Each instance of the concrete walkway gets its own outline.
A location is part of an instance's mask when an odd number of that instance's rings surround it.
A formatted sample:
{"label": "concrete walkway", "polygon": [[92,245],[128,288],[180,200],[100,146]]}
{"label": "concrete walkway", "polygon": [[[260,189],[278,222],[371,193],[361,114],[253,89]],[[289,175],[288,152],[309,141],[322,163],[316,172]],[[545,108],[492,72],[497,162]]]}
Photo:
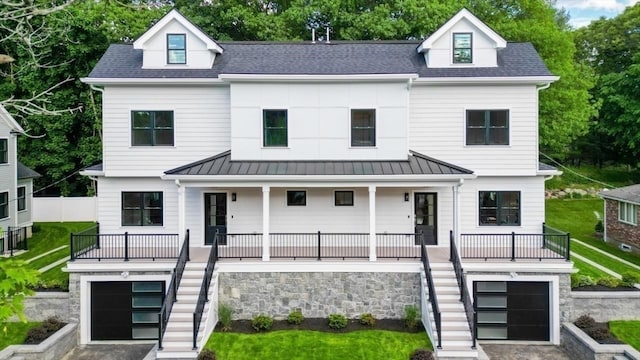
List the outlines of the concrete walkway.
{"label": "concrete walkway", "polygon": [[481,346],[484,351],[491,360],[572,360],[559,346],[549,345],[528,345],[506,344],[481,344]]}
{"label": "concrete walkway", "polygon": [[142,360],[156,344],[114,344],[104,345],[92,345],[78,346],[64,356],[61,360]]}

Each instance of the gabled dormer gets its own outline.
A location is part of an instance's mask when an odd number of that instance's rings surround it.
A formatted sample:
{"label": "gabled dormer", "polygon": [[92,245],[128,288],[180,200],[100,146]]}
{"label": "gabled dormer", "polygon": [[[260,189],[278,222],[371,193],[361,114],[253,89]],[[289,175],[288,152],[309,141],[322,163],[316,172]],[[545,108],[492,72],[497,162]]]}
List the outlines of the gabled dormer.
{"label": "gabled dormer", "polygon": [[141,49],[143,53],[143,69],[170,69],[174,68],[205,69],[211,68],[217,54],[222,54],[223,48],[175,9],[166,15],[133,43],[134,49]]}
{"label": "gabled dormer", "polygon": [[507,43],[503,38],[466,9],[464,8],[418,46],[417,51],[423,54],[428,67],[433,68],[478,67],[498,67],[497,56],[498,50],[505,48]]}

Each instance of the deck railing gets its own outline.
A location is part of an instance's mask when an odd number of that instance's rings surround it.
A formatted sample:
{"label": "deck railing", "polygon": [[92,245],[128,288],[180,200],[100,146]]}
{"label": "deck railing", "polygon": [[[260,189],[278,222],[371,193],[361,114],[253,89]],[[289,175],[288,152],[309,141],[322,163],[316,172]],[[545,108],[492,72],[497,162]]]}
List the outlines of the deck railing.
{"label": "deck railing", "polygon": [[218,258],[237,258],[241,260],[249,258],[262,258],[262,240],[263,242],[262,234],[258,233],[234,233],[232,234],[218,234]]}
{"label": "deck railing", "polygon": [[315,233],[276,233],[270,234],[270,256],[273,258],[310,258],[320,260],[324,258],[368,258],[369,254],[369,234],[361,233],[323,233],[319,231]]}
{"label": "deck railing", "polygon": [[189,230],[187,229],[177,262],[176,267],[174,268],[165,299],[158,315],[159,325],[158,349],[163,350],[162,341],[171,312],[174,304],[177,300],[177,291],[181,281],[186,265],[190,258],[189,249]]}
{"label": "deck railing", "polygon": [[378,258],[393,258],[397,259],[404,258],[415,258],[417,259],[421,257],[421,252],[420,248],[422,235],[415,233],[378,233],[376,236],[376,254]]}
{"label": "deck railing", "polygon": [[122,259],[125,261],[132,259],[174,259],[179,257],[180,247],[180,242],[178,234],[130,234],[126,232],[123,234],[101,234],[96,232],[95,234],[80,233],[71,235],[70,249],[71,253],[71,260],[82,259],[94,259],[98,260],[109,259]]}
{"label": "deck railing", "polygon": [[210,284],[215,266],[218,259],[218,247],[219,235],[216,233],[210,252],[205,270],[204,271],[204,276],[195,309],[193,315],[193,350],[197,350],[197,338],[204,310],[204,306],[209,300],[208,296]]}
{"label": "deck railing", "polygon": [[539,260],[548,259],[563,259],[570,260],[570,255],[569,234],[560,232],[558,233],[526,234],[518,234],[514,232],[505,234],[461,234],[459,239],[460,247],[460,256],[464,259],[509,259],[514,262],[517,259],[535,259]]}
{"label": "deck railing", "polygon": [[0,231],[0,254],[4,254],[6,251],[10,256],[14,256],[14,251],[21,250],[27,250],[27,227],[23,227],[17,228],[10,227],[4,231]]}
{"label": "deck railing", "polygon": [[424,238],[421,235],[421,259],[423,266],[424,273],[427,280],[429,301],[431,305],[435,323],[438,340],[437,348],[440,349],[442,348],[441,314],[437,298],[431,269],[429,261],[426,247],[423,241]]}
{"label": "deck railing", "polygon": [[567,260],[570,260],[571,244],[570,240],[571,238],[570,233],[559,230],[549,226],[543,223],[544,245],[545,248],[557,253],[562,256]]}
{"label": "deck railing", "polygon": [[472,348],[475,350],[476,346],[477,313],[475,307],[467,287],[462,266],[461,261],[452,231],[450,231],[450,261],[452,262],[454,270],[459,287],[460,295],[461,295],[460,300],[463,303],[472,339]]}

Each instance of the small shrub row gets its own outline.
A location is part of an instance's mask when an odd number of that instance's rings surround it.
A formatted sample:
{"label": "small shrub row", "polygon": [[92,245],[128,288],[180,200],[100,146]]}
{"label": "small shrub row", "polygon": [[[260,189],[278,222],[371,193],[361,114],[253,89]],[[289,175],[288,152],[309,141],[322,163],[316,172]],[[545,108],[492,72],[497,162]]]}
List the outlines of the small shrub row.
{"label": "small shrub row", "polygon": [[273,318],[267,315],[256,315],[252,320],[252,328],[258,332],[263,331],[268,331],[272,328],[273,324]]}
{"label": "small shrub row", "polygon": [[42,322],[40,326],[35,327],[28,330],[25,342],[27,344],[39,344],[51,335],[66,325],[58,317],[50,317]]}
{"label": "small shrub row", "polygon": [[329,315],[329,327],[333,329],[342,329],[346,327],[348,323],[348,319],[344,315],[335,313],[333,313]]}
{"label": "small shrub row", "polygon": [[301,311],[302,310],[294,310],[288,315],[287,320],[289,324],[295,325],[299,325],[304,321],[304,317]]}
{"label": "small shrub row", "polygon": [[635,272],[627,272],[622,275],[622,279],[618,279],[614,277],[609,276],[601,278],[595,281],[592,277],[585,275],[581,275],[577,273],[571,274],[571,287],[574,288],[579,287],[599,285],[610,288],[625,287],[633,287],[635,284],[640,283],[640,274]]}
{"label": "small shrub row", "polygon": [[599,341],[609,339],[612,335],[606,323],[597,323],[591,316],[587,315],[582,315],[573,323],[581,329],[593,339]]}

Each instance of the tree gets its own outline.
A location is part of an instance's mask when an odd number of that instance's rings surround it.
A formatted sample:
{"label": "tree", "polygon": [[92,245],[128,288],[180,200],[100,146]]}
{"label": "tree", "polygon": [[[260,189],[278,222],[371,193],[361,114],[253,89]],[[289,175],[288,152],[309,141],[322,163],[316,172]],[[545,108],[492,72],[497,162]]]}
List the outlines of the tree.
{"label": "tree", "polygon": [[38,272],[25,266],[25,262],[9,259],[0,261],[0,324],[4,323],[15,314],[21,321],[25,321],[23,310],[23,302],[26,296],[32,295],[33,291],[29,287],[36,284],[38,279]]}

